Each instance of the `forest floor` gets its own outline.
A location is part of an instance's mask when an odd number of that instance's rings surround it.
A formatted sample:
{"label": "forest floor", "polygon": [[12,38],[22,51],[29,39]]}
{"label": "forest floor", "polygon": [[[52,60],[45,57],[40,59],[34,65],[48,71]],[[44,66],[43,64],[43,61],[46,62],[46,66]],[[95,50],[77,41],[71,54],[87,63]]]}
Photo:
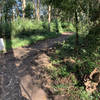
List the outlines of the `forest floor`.
{"label": "forest floor", "polygon": [[[3,98],[1,100],[69,100],[69,96],[71,96],[67,94],[67,95],[57,93],[57,91],[53,88],[52,84],[56,84],[56,79],[52,79],[51,75],[53,66],[52,65],[51,61],[50,63],[50,58],[49,56],[51,53],[53,49],[51,48],[55,48],[55,44],[58,43],[60,43],[67,39],[73,33],[64,33],[59,37],[54,39],[50,39],[42,41],[40,41],[33,45],[22,47],[21,47],[11,50],[4,54],[0,54],[0,83],[0,98]],[[70,79],[63,78],[62,80],[59,80],[60,82],[65,83],[69,83],[70,81]],[[19,95],[19,99],[17,98]],[[74,88],[72,87],[71,87],[72,89]],[[18,91],[20,90],[21,92]]]}

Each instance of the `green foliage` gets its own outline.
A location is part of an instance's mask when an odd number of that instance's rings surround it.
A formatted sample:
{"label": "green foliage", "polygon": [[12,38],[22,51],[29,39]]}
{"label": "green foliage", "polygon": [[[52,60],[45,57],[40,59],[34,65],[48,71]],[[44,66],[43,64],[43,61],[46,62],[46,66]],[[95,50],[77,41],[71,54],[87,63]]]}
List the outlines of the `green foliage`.
{"label": "green foliage", "polygon": [[[0,32],[2,38],[3,37],[9,38],[10,37],[11,29],[11,24],[7,22],[4,24],[4,23],[0,25],[0,30],[1,28]],[[6,33],[8,34],[5,34]]]}
{"label": "green foliage", "polygon": [[[55,66],[56,70],[52,73],[55,80],[55,77],[58,81],[61,78],[65,77],[69,79],[68,77],[70,76],[70,80],[71,80],[69,84],[73,84],[72,86],[75,88],[73,90],[69,89],[67,89],[71,87],[66,85],[68,84],[64,84],[64,85],[63,88],[61,84],[56,84],[56,86],[54,88],[59,91],[60,94],[62,87],[64,91],[65,90],[71,95],[69,99],[74,100],[72,99],[77,98],[77,100],[99,100],[100,96],[100,94],[99,92],[95,93],[92,95],[86,92],[84,88],[84,77],[85,75],[89,75],[94,69],[94,68],[99,67],[100,57],[100,41],[99,37],[100,27],[98,25],[96,26],[90,30],[89,34],[85,37],[83,37],[81,36],[79,40],[80,40],[80,44],[78,53],[75,52],[74,47],[74,36],[69,37],[65,42],[61,43],[59,43],[56,47],[56,49],[54,53],[51,57],[52,64]],[[76,61],[75,62],[74,64],[68,61],[66,61],[65,63],[64,58],[71,58]],[[65,89],[66,88],[64,86],[69,87]],[[70,75],[73,74],[72,76]]]}
{"label": "green foliage", "polygon": [[100,25],[99,24],[95,26],[94,26],[90,29],[89,33],[86,38],[88,41],[87,41],[90,47],[91,45],[93,50],[93,48],[96,49],[99,47],[100,47]]}
{"label": "green foliage", "polygon": [[52,80],[53,79],[57,78],[56,79],[59,77],[65,77],[69,75],[69,74],[66,69],[66,66],[60,66],[62,67],[58,67],[60,68],[58,69],[53,70],[52,76]]}
{"label": "green foliage", "polygon": [[[29,20],[31,17],[34,8],[33,7],[31,3],[27,3],[25,10],[25,17],[28,19],[22,18],[18,18],[14,21],[11,21],[12,17],[12,8],[15,3],[16,3],[15,0],[5,0],[1,2],[0,1],[0,5],[3,12],[3,16],[5,20],[4,23],[0,24],[0,37],[4,37],[6,46],[7,49],[20,47],[21,46],[29,45],[33,43],[35,43],[40,40],[43,40],[49,38],[56,37],[60,34],[57,34],[57,33],[69,31],[71,32],[75,32],[75,27],[78,27],[78,30],[81,35],[80,39],[80,43],[78,47],[78,52],[76,53],[74,48],[74,40],[75,36],[71,37],[67,40],[65,42],[61,43],[57,46],[53,56],[51,57],[51,61],[55,68],[53,70],[51,74],[52,78],[56,81],[58,79],[66,78],[70,79],[69,84],[71,84],[72,85],[62,84],[56,84],[54,88],[58,89],[61,88],[66,89],[67,93],[70,93],[67,95],[71,94],[69,100],[77,99],[84,100],[100,100],[97,98],[100,98],[100,93],[95,93],[91,95],[84,90],[83,84],[84,76],[90,74],[93,70],[94,68],[99,67],[100,61],[100,21],[100,13],[99,15],[100,9],[100,5],[99,0],[41,0],[42,4],[45,5],[52,5],[53,9],[58,8],[54,11],[60,12],[60,14],[55,14],[57,18],[57,19],[54,18],[50,24],[50,28],[51,32],[48,32],[48,23],[46,20],[45,22],[33,20]],[[71,59],[76,61],[73,63],[69,61],[64,62],[64,58],[66,58]],[[78,20],[76,26],[74,22],[75,17],[75,13],[77,13],[77,18]],[[63,22],[59,21],[62,17]],[[85,38],[83,38],[83,32],[84,34]],[[87,35],[88,31],[90,33]],[[71,23],[73,22],[74,24]]]}
{"label": "green foliage", "polygon": [[3,34],[2,30],[3,31],[2,29],[2,25],[0,23],[0,38],[2,38],[2,32]]}
{"label": "green foliage", "polygon": [[91,94],[87,93],[84,89],[85,88],[80,88],[79,95],[80,95],[80,99],[83,100],[93,100],[93,98]]}
{"label": "green foliage", "polygon": [[69,23],[64,22],[62,23],[61,24],[61,25],[64,31],[67,32],[65,31],[71,32],[75,32],[75,28],[73,24],[71,22]]}
{"label": "green foliage", "polygon": [[61,66],[63,67],[60,67],[58,75],[61,77],[64,77],[69,75],[69,73],[67,73],[66,66]]}
{"label": "green foliage", "polygon": [[[54,33],[58,30],[56,30],[56,25],[55,21],[51,22],[51,32],[52,33],[48,32],[48,22],[44,22],[40,21],[39,22],[35,20],[24,19],[22,18],[17,18],[16,20],[11,22],[12,23],[7,23],[7,22],[0,25],[1,36],[4,37],[9,40],[10,36],[12,39],[12,43],[14,48],[21,46],[24,46],[25,44],[27,45],[34,42],[35,44],[35,41],[39,40],[40,38],[40,40],[52,37],[55,37],[60,34],[58,34]],[[58,28],[59,32],[63,32],[65,30],[62,26],[61,20],[60,22],[58,19]],[[67,24],[69,25],[68,28],[71,26],[72,27],[73,27],[72,24]],[[17,43],[15,47],[14,43],[18,42],[18,45]],[[9,42],[8,44],[7,42],[8,46],[6,47],[9,47]],[[37,34],[39,37],[39,39],[38,39]],[[37,40],[36,39],[37,36]]]}
{"label": "green foliage", "polygon": [[[33,21],[28,19],[19,19],[21,18],[17,19],[16,21],[12,22],[12,35],[13,37],[19,35],[25,36],[29,36],[36,33],[37,35],[38,31],[39,30],[43,30],[42,23],[42,22]],[[37,31],[36,32],[36,30],[37,30]]]}
{"label": "green foliage", "polygon": [[[48,32],[48,22],[44,22],[40,21],[39,22],[36,20],[32,20],[20,18],[15,19],[17,20],[10,22],[12,23],[4,23],[0,25],[0,27],[1,31],[0,29],[2,36],[3,34],[3,37],[9,38],[10,33],[12,38],[19,37],[30,36],[34,34],[38,34]],[[50,25],[51,29],[51,32],[56,32],[56,23],[55,22],[51,22],[51,27]],[[58,25],[59,32],[62,32],[63,30],[62,26],[61,28],[61,23],[59,20]]]}
{"label": "green foliage", "polygon": [[[99,0],[95,0],[91,1],[91,0],[88,2],[90,3],[89,8],[89,16],[91,21],[94,22],[100,19],[100,13],[99,15],[100,9],[100,1]],[[96,6],[95,7],[95,5],[96,5]]]}
{"label": "green foliage", "polygon": [[5,0],[1,3],[3,3],[2,7],[4,18],[5,16],[5,20],[6,22],[10,20],[11,22],[12,15],[12,11],[11,10],[14,4],[15,6],[16,2],[15,0]]}
{"label": "green foliage", "polygon": [[[5,34],[6,38],[7,36],[8,38],[10,33],[12,38],[13,36],[13,38],[19,35],[22,36],[29,36],[33,34],[38,33],[38,29],[39,30],[43,30],[42,23],[42,22],[33,21],[28,19],[25,19],[20,18],[16,19],[16,20],[12,22],[8,25],[8,23],[5,23],[1,25],[2,30],[1,30],[4,36]],[[36,29],[37,31],[35,31]]]}
{"label": "green foliage", "polygon": [[25,12],[25,17],[27,18],[31,18],[31,17],[33,13],[32,14],[33,10],[33,7],[31,2],[30,2],[26,5]]}
{"label": "green foliage", "polygon": [[[11,45],[13,49],[14,48],[25,46],[36,43],[37,41],[44,40],[50,38],[55,38],[59,36],[59,34],[53,33],[46,33],[44,34],[35,34],[34,36],[34,34],[28,37],[27,36],[12,38],[10,41],[9,39],[5,40],[6,47],[7,51],[9,49],[11,49]],[[15,44],[16,44],[16,45],[15,46]]]}
{"label": "green foliage", "polygon": [[5,38],[5,42],[7,50],[8,49],[12,48],[11,47],[10,45],[12,45],[13,49],[14,48],[27,45],[34,43],[35,43],[40,40],[44,40],[45,39],[59,36],[59,34],[56,34],[53,30],[52,32],[48,32],[48,29],[44,28],[49,26],[46,26],[49,24],[46,24],[40,21],[41,22],[39,22],[35,20],[34,21],[32,20],[19,18],[17,19],[16,20],[11,22],[12,23],[7,23],[7,22],[0,25],[1,37]]}

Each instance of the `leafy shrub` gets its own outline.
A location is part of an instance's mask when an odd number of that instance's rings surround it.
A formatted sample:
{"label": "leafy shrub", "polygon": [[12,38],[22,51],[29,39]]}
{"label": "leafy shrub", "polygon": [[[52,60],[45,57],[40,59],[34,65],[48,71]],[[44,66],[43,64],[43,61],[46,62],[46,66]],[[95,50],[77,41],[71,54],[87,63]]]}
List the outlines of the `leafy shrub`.
{"label": "leafy shrub", "polygon": [[[44,22],[40,21],[39,22],[36,20],[32,20],[25,18],[26,19],[22,18],[18,17],[18,18],[10,23],[4,23],[1,25],[0,26],[0,30],[3,36],[7,38],[12,37],[13,38],[17,37],[21,37],[30,36],[36,34],[41,34],[48,33],[48,22]],[[55,21],[54,21],[52,22],[51,22],[50,26],[51,32],[57,32],[57,28],[56,30],[57,27]],[[58,26],[59,32],[62,28],[61,27],[61,24],[59,20],[58,22]]]}
{"label": "leafy shrub", "polygon": [[12,23],[2,23],[4,24],[0,25],[0,29],[2,30],[0,30],[3,36],[7,38],[11,37],[10,36],[10,34],[12,38],[13,36],[13,38],[17,36],[29,36],[34,34],[41,33],[43,29],[41,20],[40,22],[34,21],[27,19],[17,18],[19,19],[15,19],[17,20],[10,22]]}
{"label": "leafy shrub", "polygon": [[65,31],[75,32],[75,28],[73,24],[71,23],[64,22],[62,23],[61,24],[63,31],[64,31],[67,32]]}
{"label": "leafy shrub", "polygon": [[96,26],[91,28],[88,35],[87,35],[86,39],[88,40],[89,46],[95,46],[93,47],[98,46],[100,46],[100,25],[96,25]]}
{"label": "leafy shrub", "polygon": [[14,37],[18,35],[28,36],[32,35],[39,32],[37,31],[39,30],[43,30],[42,23],[42,22],[33,21],[28,19],[24,19],[18,18],[17,20],[12,22],[12,37]]}
{"label": "leafy shrub", "polygon": [[25,9],[25,17],[27,18],[31,18],[31,17],[33,13],[32,14],[33,8],[32,2],[28,2]]}

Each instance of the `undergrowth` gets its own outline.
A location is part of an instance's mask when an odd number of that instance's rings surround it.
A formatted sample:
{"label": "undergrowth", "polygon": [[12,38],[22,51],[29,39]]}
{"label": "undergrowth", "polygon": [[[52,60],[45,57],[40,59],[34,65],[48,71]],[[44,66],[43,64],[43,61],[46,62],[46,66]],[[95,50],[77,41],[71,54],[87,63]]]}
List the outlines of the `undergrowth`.
{"label": "undergrowth", "polygon": [[[75,100],[98,100],[100,99],[100,95],[99,91],[96,93],[90,94],[85,91],[84,81],[84,77],[85,75],[89,75],[94,69],[95,68],[99,67],[100,61],[100,38],[99,40],[100,35],[99,33],[100,27],[92,28],[87,36],[83,38],[84,37],[80,37],[80,43],[78,47],[78,53],[76,53],[74,49],[74,45],[75,41],[74,42],[75,36],[68,37],[70,38],[62,43],[58,43],[56,46],[56,49],[54,51],[51,56],[51,61],[54,67],[54,69],[52,73],[51,74],[53,81],[54,79],[53,87],[55,91],[59,94],[64,94],[64,93],[70,96],[69,100],[73,100],[75,98],[76,98]],[[98,36],[96,35],[97,33],[98,35]]]}

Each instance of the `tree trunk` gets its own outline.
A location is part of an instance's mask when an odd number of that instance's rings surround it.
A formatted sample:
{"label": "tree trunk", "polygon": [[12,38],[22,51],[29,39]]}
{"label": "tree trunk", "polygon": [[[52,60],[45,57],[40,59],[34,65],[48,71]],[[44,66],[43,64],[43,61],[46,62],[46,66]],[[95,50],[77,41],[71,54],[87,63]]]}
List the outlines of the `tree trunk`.
{"label": "tree trunk", "polygon": [[79,39],[78,28],[78,20],[77,9],[75,11],[75,24],[76,32],[75,45],[75,50],[77,54],[78,52]]}
{"label": "tree trunk", "polygon": [[40,6],[39,2],[40,4],[39,0],[37,0],[37,19],[39,22],[40,18],[40,13],[39,15],[40,11]]}
{"label": "tree trunk", "polygon": [[35,0],[33,0],[33,17],[36,18],[36,13],[35,4]]}
{"label": "tree trunk", "polygon": [[22,7],[23,15],[23,19],[25,16],[25,10],[26,4],[26,0],[22,0]]}
{"label": "tree trunk", "polygon": [[14,9],[12,9],[12,22],[15,18]]}
{"label": "tree trunk", "polygon": [[48,9],[48,29],[50,33],[50,29],[51,17],[51,6],[49,4]]}
{"label": "tree trunk", "polygon": [[[0,14],[2,15],[2,7],[0,7]],[[1,23],[1,18],[2,16],[0,16],[0,21]]]}
{"label": "tree trunk", "polygon": [[76,45],[77,47],[79,43],[79,39],[78,28],[78,19],[77,10],[75,10],[75,22],[76,34]]}
{"label": "tree trunk", "polygon": [[17,4],[15,4],[16,8],[16,12],[18,18],[19,15],[19,10]]}
{"label": "tree trunk", "polygon": [[54,9],[56,13],[55,14],[55,22],[56,28],[55,26],[56,30],[56,33],[59,33],[59,29],[58,20],[58,9],[54,8],[56,9]]}

